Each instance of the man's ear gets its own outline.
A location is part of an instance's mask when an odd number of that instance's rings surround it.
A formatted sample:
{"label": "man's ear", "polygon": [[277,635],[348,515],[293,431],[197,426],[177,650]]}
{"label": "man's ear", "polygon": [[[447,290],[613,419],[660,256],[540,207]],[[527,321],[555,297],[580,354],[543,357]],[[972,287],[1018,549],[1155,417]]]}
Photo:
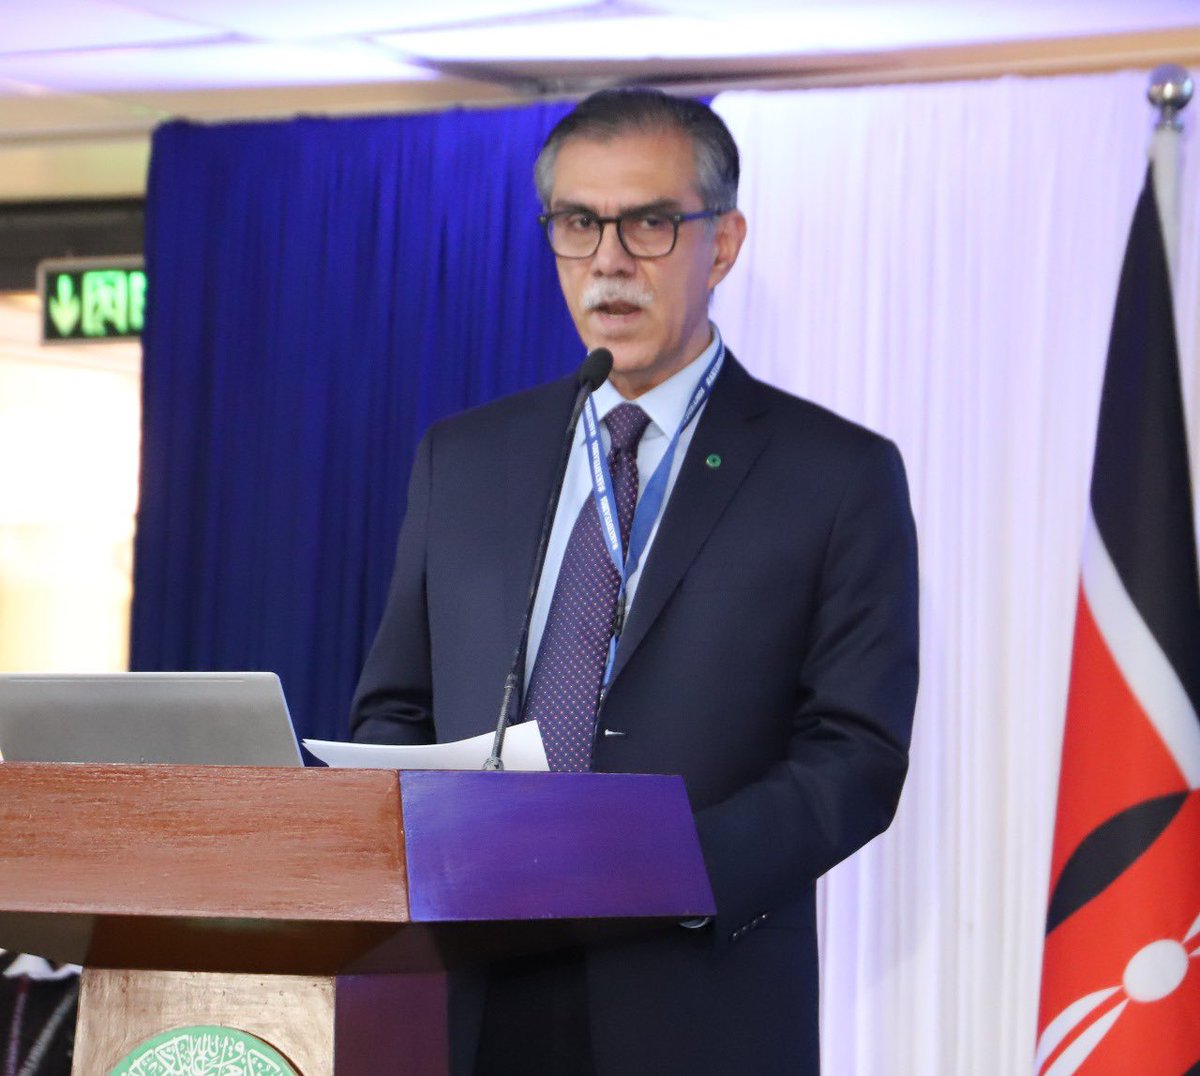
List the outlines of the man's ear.
{"label": "man's ear", "polygon": [[716,220],[713,265],[708,278],[708,289],[712,289],[726,276],[735,263],[745,238],[747,230],[746,218],[739,210],[735,209],[724,214]]}

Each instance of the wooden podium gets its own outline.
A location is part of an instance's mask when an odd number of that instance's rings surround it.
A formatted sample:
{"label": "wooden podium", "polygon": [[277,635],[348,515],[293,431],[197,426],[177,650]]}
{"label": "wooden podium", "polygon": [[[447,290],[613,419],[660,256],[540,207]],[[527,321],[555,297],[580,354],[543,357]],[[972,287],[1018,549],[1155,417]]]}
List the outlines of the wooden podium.
{"label": "wooden podium", "polygon": [[445,968],[590,939],[652,922],[713,914],[712,898],[683,786],[679,778],[638,775],[455,772],[0,763],[0,947],[84,965],[73,1074],[106,1076],[141,1043],[176,1028],[204,1025],[234,1028],[263,1040],[303,1076],[444,1073],[448,1063]]}

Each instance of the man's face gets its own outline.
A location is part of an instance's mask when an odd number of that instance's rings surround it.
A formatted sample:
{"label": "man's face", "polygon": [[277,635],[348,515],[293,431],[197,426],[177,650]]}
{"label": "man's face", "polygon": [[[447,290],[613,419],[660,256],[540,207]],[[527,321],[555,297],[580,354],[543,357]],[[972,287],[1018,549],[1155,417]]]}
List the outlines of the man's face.
{"label": "man's face", "polygon": [[[590,259],[556,258],[560,284],[578,333],[588,350],[604,346],[615,356],[611,382],[630,400],[667,379],[702,352],[710,340],[707,312],[708,294],[733,265],[745,234],[745,220],[736,210],[710,222],[699,220],[679,224],[677,245],[669,255],[652,259],[633,258],[620,244],[614,224],[606,224],[599,249]],[[568,139],[559,150],[554,168],[550,210],[581,209],[605,218],[649,206],[667,213],[686,213],[706,209],[697,190],[692,146],[688,137],[676,130],[648,133],[631,132],[603,142],[581,137]]]}

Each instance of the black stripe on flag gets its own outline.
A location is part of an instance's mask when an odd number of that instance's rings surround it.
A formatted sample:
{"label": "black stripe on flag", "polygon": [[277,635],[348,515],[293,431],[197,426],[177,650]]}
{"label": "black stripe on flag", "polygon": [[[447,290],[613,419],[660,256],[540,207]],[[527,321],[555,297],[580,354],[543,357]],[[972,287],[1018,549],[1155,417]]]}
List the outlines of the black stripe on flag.
{"label": "black stripe on flag", "polygon": [[1066,863],[1052,892],[1047,915],[1046,932],[1050,932],[1077,910],[1103,891],[1148,849],[1173,820],[1186,802],[1187,792],[1179,792],[1136,804],[1097,827],[1082,841]]}
{"label": "black stripe on flag", "polygon": [[1200,714],[1200,598],[1186,435],[1168,267],[1150,167],[1135,211],[1119,285],[1102,395],[1090,500],[1097,528],[1131,600],[1178,675],[1196,711]]}

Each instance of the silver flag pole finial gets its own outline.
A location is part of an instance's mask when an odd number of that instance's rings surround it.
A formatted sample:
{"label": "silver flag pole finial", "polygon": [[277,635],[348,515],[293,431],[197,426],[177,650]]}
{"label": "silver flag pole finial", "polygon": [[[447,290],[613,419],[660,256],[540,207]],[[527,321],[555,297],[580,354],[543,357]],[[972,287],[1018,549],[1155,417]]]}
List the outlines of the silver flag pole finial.
{"label": "silver flag pole finial", "polygon": [[1192,77],[1184,67],[1174,64],[1165,64],[1156,68],[1151,74],[1147,94],[1149,101],[1159,112],[1159,119],[1156,126],[1160,129],[1167,128],[1180,129],[1178,115],[1192,99],[1194,88]]}

